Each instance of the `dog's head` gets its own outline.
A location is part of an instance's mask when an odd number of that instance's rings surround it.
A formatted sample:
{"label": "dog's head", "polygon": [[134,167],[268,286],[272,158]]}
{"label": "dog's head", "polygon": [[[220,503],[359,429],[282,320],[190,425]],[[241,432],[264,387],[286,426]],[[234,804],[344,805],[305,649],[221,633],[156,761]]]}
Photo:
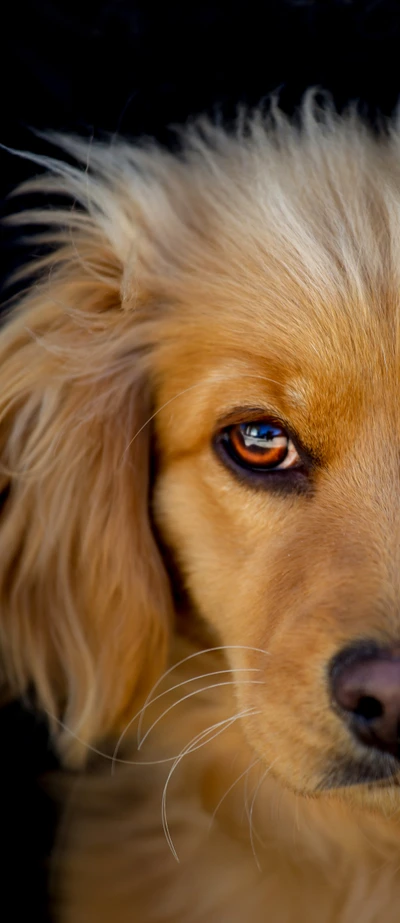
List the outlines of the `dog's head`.
{"label": "dog's head", "polygon": [[[154,149],[93,146],[90,172],[59,167],[62,183],[84,209],[50,213],[55,251],[42,262],[52,269],[41,285],[31,290],[1,334],[2,509],[0,569],[1,639],[5,681],[15,693],[33,682],[41,705],[50,713],[58,711],[79,738],[91,742],[122,725],[164,666],[174,619],[170,582],[158,545],[169,552],[188,600],[188,613],[195,612],[227,653],[251,744],[285,784],[303,792],[358,785],[372,800],[396,774],[400,752],[400,421],[398,397],[400,378],[400,184],[398,131],[378,141],[354,118],[315,114],[311,100],[304,107],[302,129],[290,127],[278,113],[267,125],[257,116],[230,135],[205,125],[187,137],[185,151],[179,158]],[[261,683],[241,682],[243,668],[256,671]],[[80,143],[68,142],[71,152],[85,159]],[[62,746],[72,745],[67,731]]]}

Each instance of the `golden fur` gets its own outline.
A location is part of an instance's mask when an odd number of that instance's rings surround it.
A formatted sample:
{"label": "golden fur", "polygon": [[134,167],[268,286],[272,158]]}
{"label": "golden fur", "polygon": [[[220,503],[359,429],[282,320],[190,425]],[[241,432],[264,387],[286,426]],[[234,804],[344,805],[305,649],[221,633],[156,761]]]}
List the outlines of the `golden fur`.
{"label": "golden fur", "polygon": [[[6,490],[0,530],[0,630],[4,695],[19,695],[33,686],[66,766],[81,767],[87,753],[124,734],[116,753],[133,767],[99,761],[75,792],[55,874],[58,915],[63,922],[240,923],[247,918],[259,923],[396,923],[400,904],[400,774],[389,783],[337,786],[339,768],[352,760],[362,766],[370,757],[331,707],[327,669],[336,652],[362,638],[393,646],[400,639],[399,393],[400,365],[400,128],[395,124],[377,139],[351,112],[342,117],[318,110],[311,94],[304,104],[300,128],[278,113],[240,118],[231,133],[204,122],[186,133],[182,153],[174,156],[155,147],[61,140],[78,167],[42,159],[51,171],[33,187],[69,195],[74,205],[27,215],[27,222],[45,225],[52,252],[40,262],[42,277],[14,309],[0,336],[1,486]],[[239,481],[222,463],[212,447],[215,430],[239,408],[261,408],[288,423],[319,461],[311,494],[280,495]],[[165,677],[166,687],[180,686],[141,712],[148,735],[138,751],[130,723],[164,670],[189,656]]]}

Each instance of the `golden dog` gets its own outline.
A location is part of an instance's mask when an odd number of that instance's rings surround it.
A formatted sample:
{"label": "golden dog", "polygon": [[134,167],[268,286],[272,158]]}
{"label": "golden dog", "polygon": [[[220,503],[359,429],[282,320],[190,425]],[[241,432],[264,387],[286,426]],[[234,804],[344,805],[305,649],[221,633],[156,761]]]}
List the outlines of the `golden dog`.
{"label": "golden dog", "polygon": [[33,687],[39,706],[47,713],[64,765],[79,768],[91,749],[105,754],[76,788],[55,862],[56,916],[67,923],[221,923],[398,923],[400,908],[400,129],[395,122],[377,137],[351,112],[341,117],[318,108],[311,93],[297,125],[277,111],[240,117],[231,132],[202,122],[186,132],[179,155],[148,145],[60,142],[77,166],[41,159],[51,172],[33,183],[35,189],[71,196],[74,205],[34,211],[21,219],[42,226],[39,235],[52,249],[33,267],[40,273],[1,331],[0,342],[1,488],[0,621],[3,695],[18,695]]}

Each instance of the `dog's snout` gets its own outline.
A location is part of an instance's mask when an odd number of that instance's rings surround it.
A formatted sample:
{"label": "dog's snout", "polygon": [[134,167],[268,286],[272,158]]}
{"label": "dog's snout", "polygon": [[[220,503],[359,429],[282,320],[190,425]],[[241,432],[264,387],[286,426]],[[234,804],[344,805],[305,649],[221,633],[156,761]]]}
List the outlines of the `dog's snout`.
{"label": "dog's snout", "polygon": [[334,703],[341,715],[346,721],[355,737],[367,746],[389,753],[400,759],[400,649],[375,649],[373,653],[368,653],[361,647],[358,653],[356,649],[352,651],[349,657],[339,655],[332,671],[332,690]]}

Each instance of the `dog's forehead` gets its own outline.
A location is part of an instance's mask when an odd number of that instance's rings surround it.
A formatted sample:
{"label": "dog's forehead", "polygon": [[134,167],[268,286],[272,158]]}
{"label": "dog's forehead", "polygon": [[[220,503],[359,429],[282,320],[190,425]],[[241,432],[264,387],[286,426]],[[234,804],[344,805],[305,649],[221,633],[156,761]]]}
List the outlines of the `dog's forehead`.
{"label": "dog's forehead", "polygon": [[157,347],[159,402],[167,403],[172,415],[183,409],[193,440],[204,422],[204,433],[231,407],[265,407],[286,419],[318,450],[322,438],[325,447],[343,444],[343,426],[347,425],[347,438],[357,439],[355,431],[376,429],[400,432],[397,394],[400,386],[400,186],[396,151],[377,148],[371,139],[359,149],[356,136],[343,134],[325,145],[322,136],[303,148],[296,145],[289,158],[259,151],[257,177],[250,162],[241,162],[241,172],[230,175],[228,158],[223,191],[210,178],[205,210],[203,189],[191,203],[193,213],[199,216],[203,234],[189,224],[178,239],[168,238],[168,276],[164,271],[159,296],[168,302]]}
{"label": "dog's forehead", "polygon": [[378,394],[392,386],[397,390],[400,383],[400,298],[388,292],[373,292],[362,300],[351,295],[336,297],[322,290],[318,298],[288,288],[283,277],[279,299],[266,278],[257,280],[250,293],[239,280],[234,297],[221,297],[221,291],[201,292],[201,298],[190,292],[183,304],[175,305],[162,325],[162,335],[156,348],[158,365],[163,368],[167,387],[176,378],[190,386],[194,377],[206,379],[216,369],[237,363],[236,374],[244,380],[251,374],[275,380],[297,406],[306,406],[314,394],[331,399],[333,394],[349,391]]}
{"label": "dog's forehead", "polygon": [[276,306],[266,299],[258,299],[252,311],[239,305],[221,306],[219,310],[203,301],[202,309],[193,310],[191,322],[182,318],[175,330],[175,358],[171,364],[171,353],[160,380],[157,406],[167,405],[160,412],[160,427],[168,430],[166,441],[171,437],[170,421],[176,421],[175,433],[183,435],[182,447],[199,443],[228,418],[231,411],[260,408],[287,422],[316,454],[327,459],[341,453],[364,432],[379,434],[379,440],[400,436],[400,409],[397,398],[400,381],[400,362],[395,340],[393,320],[384,304],[369,305],[348,304],[345,312],[339,303],[322,302],[312,312],[304,302],[277,317]]}
{"label": "dog's forehead", "polygon": [[395,379],[392,368],[385,371],[385,358],[377,342],[365,340],[364,347],[350,349],[339,343],[336,351],[331,347],[323,350],[312,343],[299,342],[285,350],[283,342],[268,336],[258,336],[257,342],[246,336],[246,324],[241,337],[231,336],[224,325],[218,338],[215,328],[214,348],[210,348],[210,327],[203,341],[199,330],[195,353],[183,336],[174,362],[162,379],[158,394],[157,424],[165,445],[178,453],[200,449],[216,429],[242,408],[245,420],[246,409],[262,409],[285,421],[317,455],[328,460],[347,450],[359,437],[360,431],[379,432],[379,439],[392,437],[394,426],[400,436],[400,414],[397,410]]}

